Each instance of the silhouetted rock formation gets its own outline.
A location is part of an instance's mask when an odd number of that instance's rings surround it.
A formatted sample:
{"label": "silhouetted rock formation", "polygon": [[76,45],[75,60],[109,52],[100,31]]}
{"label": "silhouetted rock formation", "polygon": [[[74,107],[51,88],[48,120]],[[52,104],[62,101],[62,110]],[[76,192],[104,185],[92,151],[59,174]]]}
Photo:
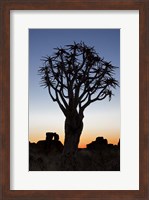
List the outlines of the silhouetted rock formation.
{"label": "silhouetted rock formation", "polygon": [[92,150],[97,150],[102,148],[102,149],[106,147],[107,145],[107,140],[102,137],[97,137],[95,141],[93,141],[89,144],[87,144],[87,149]]}
{"label": "silhouetted rock formation", "polygon": [[47,132],[46,135],[46,141],[47,141],[51,142],[53,139],[54,137],[54,141],[59,141],[59,135],[55,133],[51,132]]}
{"label": "silhouetted rock formation", "polygon": [[[102,137],[97,137],[95,141],[93,141],[89,144],[87,144],[87,149],[92,150],[102,150],[106,148],[119,148],[120,146],[119,142],[118,145],[108,144],[108,143],[107,139],[105,139]],[[120,143],[120,140],[119,141]]]}
{"label": "silhouetted rock formation", "polygon": [[120,140],[119,138],[118,146],[120,149]]}
{"label": "silhouetted rock formation", "polygon": [[33,143],[29,143],[30,145],[30,149],[34,151],[34,150],[42,153],[50,153],[51,151],[54,152],[52,151],[58,152],[62,152],[63,148],[63,144],[59,141],[59,135],[55,133],[51,132],[47,132],[46,135],[46,140],[41,140],[36,143],[38,144]]}

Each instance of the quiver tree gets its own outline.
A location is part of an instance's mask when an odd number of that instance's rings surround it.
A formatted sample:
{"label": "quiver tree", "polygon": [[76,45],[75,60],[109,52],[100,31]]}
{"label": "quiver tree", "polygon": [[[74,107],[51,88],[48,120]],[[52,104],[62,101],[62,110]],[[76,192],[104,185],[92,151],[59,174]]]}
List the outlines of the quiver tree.
{"label": "quiver tree", "polygon": [[47,56],[43,58],[43,66],[39,70],[40,75],[42,80],[41,85],[48,88],[49,95],[54,102],[57,102],[60,108],[65,116],[65,133],[64,150],[64,154],[76,152],[79,142],[80,137],[83,127],[84,110],[92,103],[96,101],[100,101],[108,97],[110,101],[113,94],[112,91],[113,87],[115,89],[118,85],[118,81],[114,79],[113,75],[116,67],[114,67],[111,63],[106,61],[98,55],[93,47],[88,47],[84,42],[78,43],[74,43],[71,45],[67,45],[62,48],[55,48],[55,53],[51,56]]}

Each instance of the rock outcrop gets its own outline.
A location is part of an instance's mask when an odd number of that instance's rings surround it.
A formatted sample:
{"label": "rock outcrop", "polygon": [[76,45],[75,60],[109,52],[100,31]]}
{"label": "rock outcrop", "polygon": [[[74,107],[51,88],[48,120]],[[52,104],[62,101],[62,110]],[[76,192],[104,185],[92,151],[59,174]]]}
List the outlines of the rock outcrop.
{"label": "rock outcrop", "polygon": [[63,148],[63,144],[59,141],[59,135],[55,133],[51,132],[47,132],[46,134],[46,138],[45,140],[41,140],[36,143],[38,144],[33,143],[29,143],[29,147],[32,152],[32,150],[34,151],[46,153],[55,152],[62,152]]}
{"label": "rock outcrop", "polygon": [[118,145],[108,144],[108,143],[107,139],[105,139],[102,137],[97,137],[96,140],[91,142],[92,143],[87,144],[87,149],[92,150],[102,150],[106,148],[120,148],[120,139]]}

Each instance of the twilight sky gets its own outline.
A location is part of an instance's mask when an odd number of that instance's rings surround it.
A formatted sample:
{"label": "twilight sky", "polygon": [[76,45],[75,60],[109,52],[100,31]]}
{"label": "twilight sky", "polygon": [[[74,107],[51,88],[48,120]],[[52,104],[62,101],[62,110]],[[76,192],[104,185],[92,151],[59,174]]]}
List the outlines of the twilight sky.
{"label": "twilight sky", "polygon": [[[77,42],[83,41],[87,45],[95,47],[96,52],[107,61],[111,61],[113,65],[119,67],[116,71],[115,78],[120,81],[120,29],[29,29],[29,141],[33,142],[37,142],[39,140],[45,140],[45,132],[56,132],[59,136],[63,144],[64,138],[64,122],[65,118],[57,103],[52,101],[48,93],[48,90],[40,87],[40,77],[38,74],[38,70],[41,65],[42,67],[42,62],[40,59],[44,56],[53,54],[54,50],[53,48],[73,43],[74,41]],[[120,88],[115,89],[117,90],[113,90],[114,95],[111,101],[107,98],[102,101],[98,101],[90,105],[86,109],[84,114],[85,116],[83,121],[84,123],[84,128],[81,137],[79,147],[86,147],[86,143],[87,144],[96,139],[96,137],[101,136],[105,137],[109,143],[117,144],[120,137]]]}

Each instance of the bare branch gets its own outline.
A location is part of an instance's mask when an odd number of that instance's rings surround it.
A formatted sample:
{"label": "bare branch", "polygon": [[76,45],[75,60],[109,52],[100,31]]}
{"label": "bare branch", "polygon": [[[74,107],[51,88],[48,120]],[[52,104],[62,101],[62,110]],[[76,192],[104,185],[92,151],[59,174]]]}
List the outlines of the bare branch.
{"label": "bare branch", "polygon": [[79,106],[79,112],[83,112],[83,111],[87,106],[96,101],[100,101],[104,99],[108,96],[110,101],[112,96],[112,90],[119,86],[118,81],[113,78],[116,67],[112,66],[111,62],[107,62],[96,53],[94,47],[90,47],[86,45],[82,42],[78,43],[74,42],[75,43],[71,45],[67,45],[63,48],[61,47],[55,49],[55,53],[51,56],[47,56],[42,59],[43,63],[43,67],[39,68],[39,73],[41,76],[41,86],[48,87],[49,94],[53,101],[58,103],[59,106],[65,115],[70,110],[75,110]]}

